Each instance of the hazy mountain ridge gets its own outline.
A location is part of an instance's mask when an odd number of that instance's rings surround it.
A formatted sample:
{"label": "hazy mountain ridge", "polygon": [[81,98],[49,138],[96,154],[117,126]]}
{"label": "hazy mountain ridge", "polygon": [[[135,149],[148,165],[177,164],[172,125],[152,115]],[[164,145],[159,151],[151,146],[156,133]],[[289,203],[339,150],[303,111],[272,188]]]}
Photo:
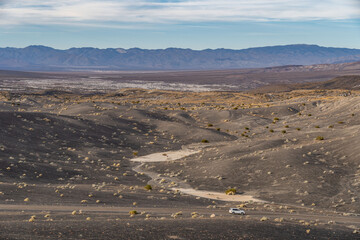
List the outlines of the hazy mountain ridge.
{"label": "hazy mountain ridge", "polygon": [[173,48],[154,50],[149,50],[137,48],[125,49],[117,48],[100,49],[96,48],[73,48],[65,50],[58,50],[53,48],[42,46],[31,46],[24,48],[0,48],[0,69],[27,70],[111,70],[173,70],[218,69],[255,68],[270,67],[286,65],[304,65],[319,64],[340,63],[356,61],[360,60],[360,49],[332,48],[322,47],[315,45],[287,45],[285,46],[277,46],[245,49],[241,50],[221,49],[208,49],[199,51],[197,50]]}

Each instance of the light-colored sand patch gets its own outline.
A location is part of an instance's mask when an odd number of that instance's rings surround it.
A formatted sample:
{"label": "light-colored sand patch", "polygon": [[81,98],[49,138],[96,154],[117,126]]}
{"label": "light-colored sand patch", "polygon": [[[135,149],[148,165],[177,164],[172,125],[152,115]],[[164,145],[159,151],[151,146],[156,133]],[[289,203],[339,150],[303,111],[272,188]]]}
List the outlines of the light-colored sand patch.
{"label": "light-colored sand patch", "polygon": [[183,193],[194,196],[210,199],[218,200],[222,201],[241,202],[251,202],[249,201],[256,202],[266,202],[259,199],[257,199],[250,195],[244,195],[240,194],[234,195],[227,195],[224,193],[207,191],[191,189],[192,188],[187,189],[183,188],[173,188],[173,190],[177,190]]}
{"label": "light-colored sand patch", "polygon": [[182,149],[177,151],[172,151],[157,153],[152,154],[139,157],[132,159],[131,161],[135,162],[139,162],[143,163],[148,162],[158,162],[169,161],[173,161],[192,155],[200,152],[200,150],[186,149]]}

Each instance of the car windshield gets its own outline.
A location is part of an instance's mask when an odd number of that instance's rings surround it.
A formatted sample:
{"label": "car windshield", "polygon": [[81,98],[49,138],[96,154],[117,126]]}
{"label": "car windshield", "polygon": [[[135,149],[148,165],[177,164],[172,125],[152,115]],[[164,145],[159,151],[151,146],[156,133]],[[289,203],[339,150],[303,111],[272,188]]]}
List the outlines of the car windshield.
{"label": "car windshield", "polygon": [[239,209],[235,208],[232,209],[235,211],[239,211]]}

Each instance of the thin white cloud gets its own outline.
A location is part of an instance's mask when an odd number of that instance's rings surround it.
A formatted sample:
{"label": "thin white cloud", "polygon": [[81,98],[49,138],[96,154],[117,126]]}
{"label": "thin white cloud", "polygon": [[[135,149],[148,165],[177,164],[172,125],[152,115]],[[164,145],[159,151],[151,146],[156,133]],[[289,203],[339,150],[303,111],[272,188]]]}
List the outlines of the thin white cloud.
{"label": "thin white cloud", "polygon": [[324,0],[320,1],[306,0],[200,0],[167,1],[165,2],[160,1],[142,0],[22,0],[0,1],[0,25],[30,25],[34,24],[47,25],[57,24],[92,25],[103,25],[109,23],[109,26],[123,25],[126,23],[141,24],[166,23],[206,22],[257,21],[277,21],[281,20],[290,21],[333,20],[359,19],[360,11],[357,0]]}

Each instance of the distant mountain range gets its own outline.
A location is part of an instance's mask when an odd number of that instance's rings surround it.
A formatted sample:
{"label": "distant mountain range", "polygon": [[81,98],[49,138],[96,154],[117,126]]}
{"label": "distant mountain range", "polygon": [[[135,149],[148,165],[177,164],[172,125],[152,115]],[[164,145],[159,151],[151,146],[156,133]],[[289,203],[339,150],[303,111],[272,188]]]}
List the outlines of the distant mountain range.
{"label": "distant mountain range", "polygon": [[105,49],[89,48],[73,48],[66,50],[59,50],[44,46],[31,46],[24,48],[0,48],[0,69],[7,70],[48,71],[75,71],[98,70],[190,70],[225,69],[258,68],[291,65],[302,65],[321,64],[340,63],[360,61],[360,49],[334,48],[323,47],[315,45],[292,45],[252,48],[240,50],[222,49],[213,50],[209,49],[198,51],[196,50],[172,48],[156,50],[150,50],[135,48],[128,49],[114,48]]}

